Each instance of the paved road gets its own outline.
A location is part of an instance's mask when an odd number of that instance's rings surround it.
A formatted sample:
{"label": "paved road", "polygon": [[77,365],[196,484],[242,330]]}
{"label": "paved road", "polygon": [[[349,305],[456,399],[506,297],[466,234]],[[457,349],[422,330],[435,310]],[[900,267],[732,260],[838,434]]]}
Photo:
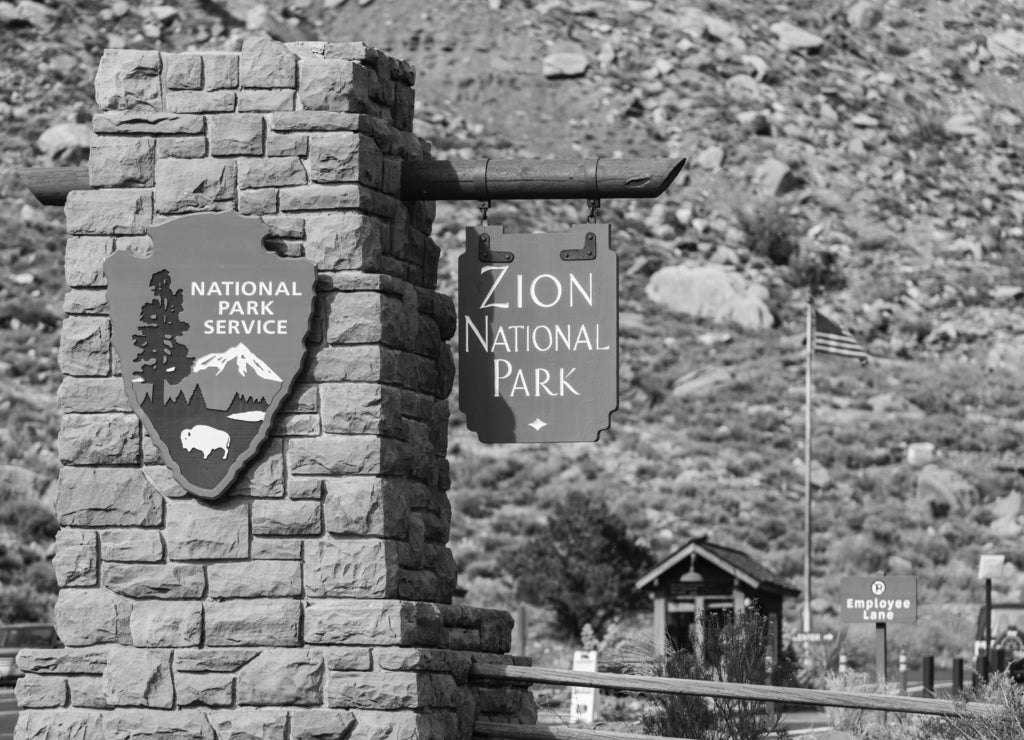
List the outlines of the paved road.
{"label": "paved road", "polygon": [[0,740],[13,740],[14,730],[17,720],[18,712],[13,689],[9,688],[0,688]]}

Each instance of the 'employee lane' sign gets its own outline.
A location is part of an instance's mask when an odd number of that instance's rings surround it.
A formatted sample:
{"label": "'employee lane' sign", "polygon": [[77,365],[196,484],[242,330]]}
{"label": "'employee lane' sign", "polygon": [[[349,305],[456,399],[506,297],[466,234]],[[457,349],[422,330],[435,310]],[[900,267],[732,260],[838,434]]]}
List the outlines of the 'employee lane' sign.
{"label": "'employee lane' sign", "polygon": [[917,580],[915,576],[894,576],[860,577],[852,576],[841,579],[841,618],[844,623],[884,623],[895,622],[914,623],[917,619]]}

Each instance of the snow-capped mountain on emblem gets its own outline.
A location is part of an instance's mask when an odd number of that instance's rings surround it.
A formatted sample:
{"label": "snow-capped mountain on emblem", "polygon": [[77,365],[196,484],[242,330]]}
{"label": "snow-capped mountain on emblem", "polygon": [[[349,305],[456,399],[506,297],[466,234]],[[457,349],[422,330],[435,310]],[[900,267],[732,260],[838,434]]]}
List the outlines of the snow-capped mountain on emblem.
{"label": "snow-capped mountain on emblem", "polygon": [[258,357],[242,342],[223,352],[207,354],[199,358],[193,363],[192,372],[196,373],[214,367],[219,375],[229,363],[234,361],[239,375],[246,377],[249,367],[261,378],[272,381],[280,382],[281,378],[264,362]]}
{"label": "snow-capped mountain on emblem", "polygon": [[194,361],[191,373],[177,385],[177,393],[190,398],[197,385],[203,395],[207,407],[211,409],[224,410],[231,408],[237,412],[239,402],[256,402],[267,403],[281,388],[282,380],[278,374],[242,342],[224,351],[205,354]]}
{"label": "snow-capped mountain on emblem", "polygon": [[227,491],[257,454],[301,367],[314,297],[315,266],[306,259],[278,257],[261,244],[268,231],[259,219],[228,213],[188,215],[149,229],[154,243],[154,255],[141,259],[121,250],[105,260],[113,337],[129,399],[174,476],[190,492],[202,498],[216,498]]}

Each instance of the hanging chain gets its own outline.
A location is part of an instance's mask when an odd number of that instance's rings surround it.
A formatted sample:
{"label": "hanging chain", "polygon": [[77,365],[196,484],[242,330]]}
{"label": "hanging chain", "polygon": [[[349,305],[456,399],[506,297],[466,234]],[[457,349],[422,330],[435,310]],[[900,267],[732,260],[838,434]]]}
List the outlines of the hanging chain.
{"label": "hanging chain", "polygon": [[601,202],[599,198],[595,198],[586,200],[589,211],[587,218],[587,223],[597,223],[597,213],[601,205]]}
{"label": "hanging chain", "polygon": [[488,211],[492,205],[490,200],[478,201],[478,206],[480,213],[481,225],[489,225],[488,216]]}

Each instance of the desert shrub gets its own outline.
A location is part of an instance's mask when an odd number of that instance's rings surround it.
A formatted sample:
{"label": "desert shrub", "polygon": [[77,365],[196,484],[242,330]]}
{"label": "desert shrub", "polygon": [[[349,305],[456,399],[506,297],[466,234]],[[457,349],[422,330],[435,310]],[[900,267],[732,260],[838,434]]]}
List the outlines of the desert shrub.
{"label": "desert shrub", "polygon": [[13,585],[0,585],[0,623],[33,622],[52,622],[55,597],[53,593],[41,593],[28,584],[15,584]]}
{"label": "desert shrub", "polygon": [[[885,713],[877,711],[845,708],[829,707],[826,712],[830,726],[834,729],[865,740],[925,740],[926,735],[921,735],[922,721],[919,717],[900,713]],[[827,690],[868,693],[897,694],[899,689],[897,683],[890,683],[880,689],[874,679],[866,674],[855,671],[848,672],[831,674],[826,677]]]}
{"label": "desert shrub", "polygon": [[25,582],[29,585],[36,591],[42,594],[56,594],[58,590],[58,586],[54,570],[51,561],[45,560],[33,562],[28,568],[25,573]]}
{"label": "desert shrub", "polygon": [[[781,660],[777,666],[769,665],[771,639],[766,618],[753,608],[722,619],[704,613],[698,617],[703,634],[703,651],[671,645],[665,654],[633,666],[635,672],[665,677],[764,685],[790,683],[795,672],[790,660]],[[777,729],[781,715],[779,706],[763,702],[684,695],[657,694],[649,696],[642,721],[644,731],[649,734],[700,739],[727,738],[738,740],[755,740],[766,737]]]}
{"label": "desert shrub", "polygon": [[793,218],[786,212],[781,203],[773,199],[763,199],[737,211],[738,222],[747,239],[747,247],[755,254],[766,258],[777,265],[787,265],[797,250],[797,226]]}
{"label": "desert shrub", "polygon": [[[719,725],[715,712],[714,703],[700,696],[657,694],[649,697],[650,704],[644,711],[642,722],[645,733],[669,737],[684,737],[700,739],[714,737]],[[671,648],[661,662],[650,665],[650,675],[665,677],[704,680],[712,680],[709,666],[690,651]]]}
{"label": "desert shrub", "polygon": [[11,500],[0,504],[0,524],[5,525],[18,532],[22,539],[27,542],[37,542],[47,540],[51,540],[55,537],[58,527],[57,520],[52,510],[37,502],[26,500]]}
{"label": "desert shrub", "polygon": [[796,287],[810,287],[822,290],[838,290],[846,287],[847,281],[840,264],[838,255],[830,251],[810,251],[795,253],[789,260],[789,282]]}
{"label": "desert shrub", "polygon": [[517,593],[524,601],[549,607],[554,611],[558,625],[569,635],[576,637],[588,622],[599,636],[610,620],[643,600],[643,595],[634,589],[635,579],[653,563],[649,551],[635,541],[620,518],[614,515],[603,501],[575,490],[556,504],[545,526],[520,548],[506,552],[502,557],[502,569],[513,574],[517,580]]}
{"label": "desert shrub", "polygon": [[941,145],[949,138],[944,125],[948,112],[938,108],[926,105],[927,106],[907,106],[906,111],[908,118],[906,124],[898,128],[899,140],[916,150],[930,144],[936,146]]}
{"label": "desert shrub", "polygon": [[[997,676],[974,691],[965,693],[957,702],[958,714],[951,717],[934,717],[925,719],[922,723],[921,732],[915,739],[933,738],[939,740],[1019,740],[1024,734],[1024,690],[1004,673]],[[993,713],[979,715],[969,711],[968,702],[979,702],[995,705],[997,709]]]}

